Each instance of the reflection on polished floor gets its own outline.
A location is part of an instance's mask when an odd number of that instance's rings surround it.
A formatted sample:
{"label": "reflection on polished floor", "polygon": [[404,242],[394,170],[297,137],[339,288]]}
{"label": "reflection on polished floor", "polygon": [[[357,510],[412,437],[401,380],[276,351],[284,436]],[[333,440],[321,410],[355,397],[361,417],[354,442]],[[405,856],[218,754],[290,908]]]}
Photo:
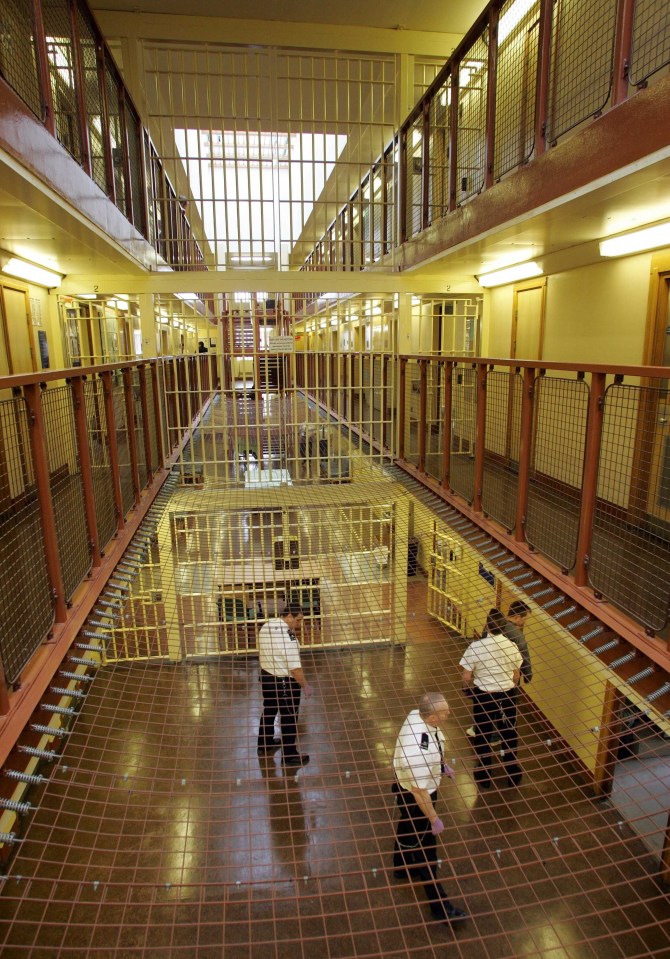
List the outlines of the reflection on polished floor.
{"label": "reflection on polished floor", "polygon": [[[304,769],[285,771],[276,755],[259,760],[254,749],[260,704],[257,660],[242,656],[188,665],[129,665],[100,670],[50,782],[32,798],[36,811],[0,896],[0,940],[3,959],[71,957],[239,959],[343,959],[356,956],[483,959],[609,959],[670,956],[670,910],[667,896],[653,878],[657,862],[612,808],[591,799],[572,756],[551,737],[527,701],[519,709],[523,782],[517,790],[503,786],[503,777],[487,792],[479,792],[472,779],[473,753],[464,731],[471,721],[457,666],[464,642],[431,622],[425,614],[425,584],[420,576],[409,583],[408,646],[307,651],[303,660],[315,694],[302,705],[300,745],[313,759]],[[456,783],[445,783],[439,805],[447,827],[441,839],[442,879],[451,896],[472,918],[457,929],[431,923],[422,890],[392,878],[391,861],[395,812],[391,793],[393,744],[401,723],[423,690],[442,689],[452,704],[447,734],[447,758],[457,769]]]}

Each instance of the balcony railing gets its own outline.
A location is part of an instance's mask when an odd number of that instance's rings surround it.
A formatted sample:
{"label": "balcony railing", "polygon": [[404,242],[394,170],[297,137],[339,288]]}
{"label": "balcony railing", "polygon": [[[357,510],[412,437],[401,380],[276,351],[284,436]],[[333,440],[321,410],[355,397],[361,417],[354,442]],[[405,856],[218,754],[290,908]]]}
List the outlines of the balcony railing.
{"label": "balcony railing", "polygon": [[199,419],[217,385],[215,356],[185,356],[163,361],[146,361],[1,378],[0,425],[0,662],[4,675],[0,681],[0,712],[6,711],[6,685],[17,683],[25,667],[55,625],[66,623],[75,591],[100,560],[113,537],[124,529],[131,511],[139,505],[143,492],[189,435],[193,423]]}
{"label": "balcony railing", "polygon": [[480,359],[404,356],[399,359],[398,458],[416,474],[463,505],[471,515],[488,519],[521,549],[547,558],[558,572],[577,588],[590,587],[596,598],[606,599],[644,627],[648,634],[667,638],[670,609],[670,448],[668,370],[655,367],[606,367]]}

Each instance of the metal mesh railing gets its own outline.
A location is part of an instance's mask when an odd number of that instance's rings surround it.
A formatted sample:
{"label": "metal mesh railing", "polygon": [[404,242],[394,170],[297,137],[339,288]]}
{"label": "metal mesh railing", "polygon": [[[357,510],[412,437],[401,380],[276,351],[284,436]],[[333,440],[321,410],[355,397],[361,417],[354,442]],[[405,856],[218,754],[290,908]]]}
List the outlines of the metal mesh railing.
{"label": "metal mesh railing", "polygon": [[662,630],[667,624],[670,605],[670,435],[667,425],[670,396],[667,388],[648,388],[614,383],[605,393],[603,429],[589,576],[592,587],[638,621],[655,630]]}
{"label": "metal mesh railing", "polygon": [[641,83],[670,62],[670,6],[666,0],[636,0],[635,6],[629,79],[632,84],[636,85]]}
{"label": "metal mesh railing", "polygon": [[450,486],[470,503],[474,497],[474,482],[477,388],[476,370],[471,367],[455,367],[453,372],[452,391],[451,458]]}
{"label": "metal mesh railing", "polygon": [[93,491],[99,542],[103,550],[117,530],[117,520],[109,458],[109,445],[102,384],[98,379],[88,379],[84,384],[87,429],[89,441],[89,454],[91,463]]}
{"label": "metal mesh railing", "polygon": [[120,99],[120,87],[117,75],[110,61],[106,58],[104,75],[107,109],[107,115],[112,152],[112,158],[116,205],[125,215],[126,209],[126,183],[123,162],[124,152],[124,141]]}
{"label": "metal mesh railing", "polygon": [[539,23],[540,0],[525,0],[523,13],[517,21],[520,0],[506,0],[500,10],[496,83],[494,163],[494,175],[496,179],[527,161],[534,150],[535,92],[538,55]]}
{"label": "metal mesh railing", "polygon": [[457,175],[456,194],[458,201],[462,202],[481,191],[484,185],[485,175],[486,129],[486,112],[488,77],[488,26],[465,54],[459,66]]}
{"label": "metal mesh railing", "polygon": [[28,106],[38,118],[43,119],[43,111],[36,62],[36,53],[33,39],[35,32],[32,5],[24,0],[5,0],[0,6],[0,74]]}
{"label": "metal mesh railing", "polygon": [[433,223],[446,215],[449,209],[449,148],[450,126],[450,105],[451,99],[450,80],[447,80],[431,100],[429,119],[430,129],[429,178],[429,223]]}
{"label": "metal mesh railing", "polygon": [[61,567],[66,600],[70,600],[75,590],[91,567],[90,538],[86,523],[80,465],[73,420],[72,396],[69,387],[57,387],[44,391],[42,398],[46,442],[52,498]]}
{"label": "metal mesh railing", "polygon": [[68,0],[51,0],[42,3],[42,13],[45,30],[56,138],[80,164],[82,158],[76,78],[69,4]]}
{"label": "metal mesh railing", "polygon": [[553,10],[550,88],[547,117],[547,141],[554,142],[563,134],[603,110],[610,96],[617,6],[616,0],[594,0],[587,4],[574,0],[554,4]]}
{"label": "metal mesh railing", "polygon": [[404,441],[404,454],[407,461],[414,465],[418,465],[419,447],[420,403],[420,368],[418,362],[411,360],[406,363],[405,374],[405,421],[406,425]]}
{"label": "metal mesh railing", "polygon": [[405,216],[406,234],[409,238],[422,230],[423,226],[423,207],[422,203],[423,191],[423,179],[422,175],[423,161],[423,121],[420,117],[407,133],[405,183]]}
{"label": "metal mesh railing", "polygon": [[487,373],[486,386],[486,431],[482,504],[484,512],[500,522],[506,529],[511,530],[515,524],[518,477],[519,433],[522,392],[522,379],[518,372],[494,371]]}
{"label": "metal mesh railing", "polygon": [[144,488],[147,483],[148,470],[146,459],[145,434],[145,425],[142,405],[141,401],[140,380],[139,372],[136,367],[132,372],[131,381],[132,385],[135,438],[140,489]]}
{"label": "metal mesh railing", "polygon": [[103,135],[102,96],[98,63],[96,35],[90,14],[81,4],[77,4],[77,27],[79,39],[79,52],[85,89],[85,104],[91,165],[91,176],[95,183],[106,193],[108,189],[105,155],[106,141]]}
{"label": "metal mesh railing", "polygon": [[146,383],[147,411],[148,421],[145,427],[148,431],[151,460],[151,467],[154,472],[162,467],[162,463],[159,462],[159,432],[161,428],[159,413],[155,405],[151,369],[146,369]]}
{"label": "metal mesh railing", "polygon": [[442,479],[442,452],[444,440],[444,369],[442,364],[432,362],[427,365],[426,407],[425,470],[429,475],[438,480]]}
{"label": "metal mesh railing", "polygon": [[0,401],[0,542],[0,654],[7,682],[14,683],[54,622],[53,604],[47,572],[42,529],[29,446],[26,410],[22,398]]}
{"label": "metal mesh railing", "polygon": [[585,381],[543,375],[536,380],[535,403],[535,416],[526,527],[527,541],[540,552],[551,558],[565,571],[571,570],[575,563],[583,464],[589,389]]}
{"label": "metal mesh railing", "polygon": [[123,381],[119,373],[113,386],[112,394],[115,426],[118,452],[120,480],[124,517],[134,504],[134,496],[133,476],[126,406]]}

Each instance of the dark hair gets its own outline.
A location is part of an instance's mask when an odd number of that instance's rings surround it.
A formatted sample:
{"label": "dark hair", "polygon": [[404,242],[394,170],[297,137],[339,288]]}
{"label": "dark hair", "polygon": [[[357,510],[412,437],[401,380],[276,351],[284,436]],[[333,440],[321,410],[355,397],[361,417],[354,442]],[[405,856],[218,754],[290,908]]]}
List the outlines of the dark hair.
{"label": "dark hair", "polygon": [[282,614],[283,617],[290,615],[296,618],[304,614],[303,608],[300,603],[292,602],[287,605],[284,610]]}
{"label": "dark hair", "polygon": [[526,616],[530,611],[530,609],[526,603],[521,600],[516,600],[510,604],[508,615],[511,616]]}
{"label": "dark hair", "polygon": [[493,608],[488,611],[485,626],[486,633],[498,633],[502,632],[506,622],[506,618],[498,608]]}

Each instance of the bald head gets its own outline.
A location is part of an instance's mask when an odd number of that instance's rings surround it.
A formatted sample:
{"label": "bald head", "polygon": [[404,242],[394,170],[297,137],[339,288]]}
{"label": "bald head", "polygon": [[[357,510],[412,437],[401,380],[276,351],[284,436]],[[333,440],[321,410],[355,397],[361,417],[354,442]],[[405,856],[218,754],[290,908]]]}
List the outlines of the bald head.
{"label": "bald head", "polygon": [[450,709],[446,700],[443,694],[439,692],[427,692],[422,695],[419,705],[419,714],[424,721],[435,725],[445,720],[449,715]]}

